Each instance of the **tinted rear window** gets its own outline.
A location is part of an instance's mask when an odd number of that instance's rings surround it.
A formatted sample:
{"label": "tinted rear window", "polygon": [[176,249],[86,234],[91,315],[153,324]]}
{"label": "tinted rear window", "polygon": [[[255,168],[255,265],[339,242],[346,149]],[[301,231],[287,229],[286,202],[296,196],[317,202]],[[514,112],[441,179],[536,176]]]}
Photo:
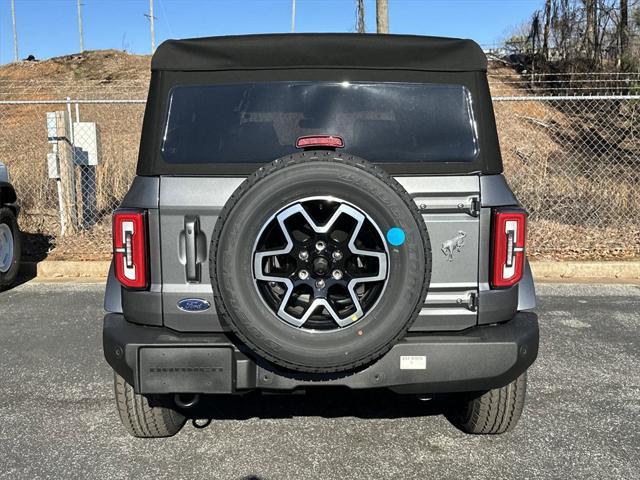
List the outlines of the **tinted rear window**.
{"label": "tinted rear window", "polygon": [[469,91],[465,86],[448,84],[386,83],[277,82],[245,84],[180,86],[171,89],[161,151],[165,162],[177,164],[218,163],[264,163],[297,151],[295,144],[298,137],[312,135],[337,135],[343,138],[346,151],[376,163],[431,162],[472,162],[478,154],[477,135]]}

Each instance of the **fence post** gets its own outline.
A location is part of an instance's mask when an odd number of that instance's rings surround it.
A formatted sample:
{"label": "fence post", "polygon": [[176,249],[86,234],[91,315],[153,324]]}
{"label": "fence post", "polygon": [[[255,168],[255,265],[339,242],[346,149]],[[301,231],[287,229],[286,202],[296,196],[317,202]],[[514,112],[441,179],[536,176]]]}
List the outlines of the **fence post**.
{"label": "fence post", "polygon": [[75,178],[75,171],[73,158],[71,125],[71,119],[67,112],[63,111],[55,112],[57,130],[56,135],[57,139],[57,149],[59,157],[60,173],[60,183],[62,204],[60,205],[61,213],[64,217],[65,234],[75,233],[77,225],[77,216]]}
{"label": "fence post", "polygon": [[74,125],[74,160],[79,172],[79,186],[80,190],[82,211],[80,215],[82,228],[86,229],[90,228],[95,224],[98,215],[97,206],[97,182],[96,169],[99,161],[100,149],[98,124],[91,122],[76,122]]}

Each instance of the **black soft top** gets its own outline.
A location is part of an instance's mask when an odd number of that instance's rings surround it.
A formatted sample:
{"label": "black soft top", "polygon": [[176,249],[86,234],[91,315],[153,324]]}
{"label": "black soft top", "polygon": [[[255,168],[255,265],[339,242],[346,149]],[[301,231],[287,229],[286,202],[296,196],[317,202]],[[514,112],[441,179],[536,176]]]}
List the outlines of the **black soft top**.
{"label": "black soft top", "polygon": [[261,35],[227,36],[164,41],[157,49],[152,60],[152,70],[179,71],[205,71],[304,68],[390,69],[441,72],[462,72],[487,71],[486,57],[478,44],[471,40],[409,35],[345,34],[269,34]]}

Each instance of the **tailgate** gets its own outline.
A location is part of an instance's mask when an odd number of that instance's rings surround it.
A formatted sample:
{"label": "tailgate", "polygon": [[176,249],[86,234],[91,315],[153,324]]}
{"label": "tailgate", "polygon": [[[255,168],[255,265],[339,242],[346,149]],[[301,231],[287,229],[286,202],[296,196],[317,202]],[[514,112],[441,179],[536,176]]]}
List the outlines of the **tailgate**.
{"label": "tailgate", "polygon": [[[179,331],[220,331],[224,330],[216,315],[208,269],[209,245],[216,221],[221,209],[244,178],[196,177],[160,177],[160,226],[162,261],[162,298],[164,325]],[[432,268],[431,285],[423,308],[411,331],[430,331],[461,330],[477,323],[479,243],[479,176],[423,176],[419,177],[396,177],[415,200],[427,225],[432,247]],[[211,306],[206,310],[183,310],[178,304],[185,299],[203,300]]]}

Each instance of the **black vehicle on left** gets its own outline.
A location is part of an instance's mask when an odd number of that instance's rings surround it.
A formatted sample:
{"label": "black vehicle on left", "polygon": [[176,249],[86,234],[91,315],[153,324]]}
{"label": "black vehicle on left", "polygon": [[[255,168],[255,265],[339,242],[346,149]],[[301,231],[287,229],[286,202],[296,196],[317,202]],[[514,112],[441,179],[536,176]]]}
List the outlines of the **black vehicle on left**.
{"label": "black vehicle on left", "polygon": [[21,251],[21,236],[18,225],[17,219],[18,213],[17,196],[15,190],[10,181],[8,168],[0,161],[0,290],[8,287],[14,283],[18,274]]}

